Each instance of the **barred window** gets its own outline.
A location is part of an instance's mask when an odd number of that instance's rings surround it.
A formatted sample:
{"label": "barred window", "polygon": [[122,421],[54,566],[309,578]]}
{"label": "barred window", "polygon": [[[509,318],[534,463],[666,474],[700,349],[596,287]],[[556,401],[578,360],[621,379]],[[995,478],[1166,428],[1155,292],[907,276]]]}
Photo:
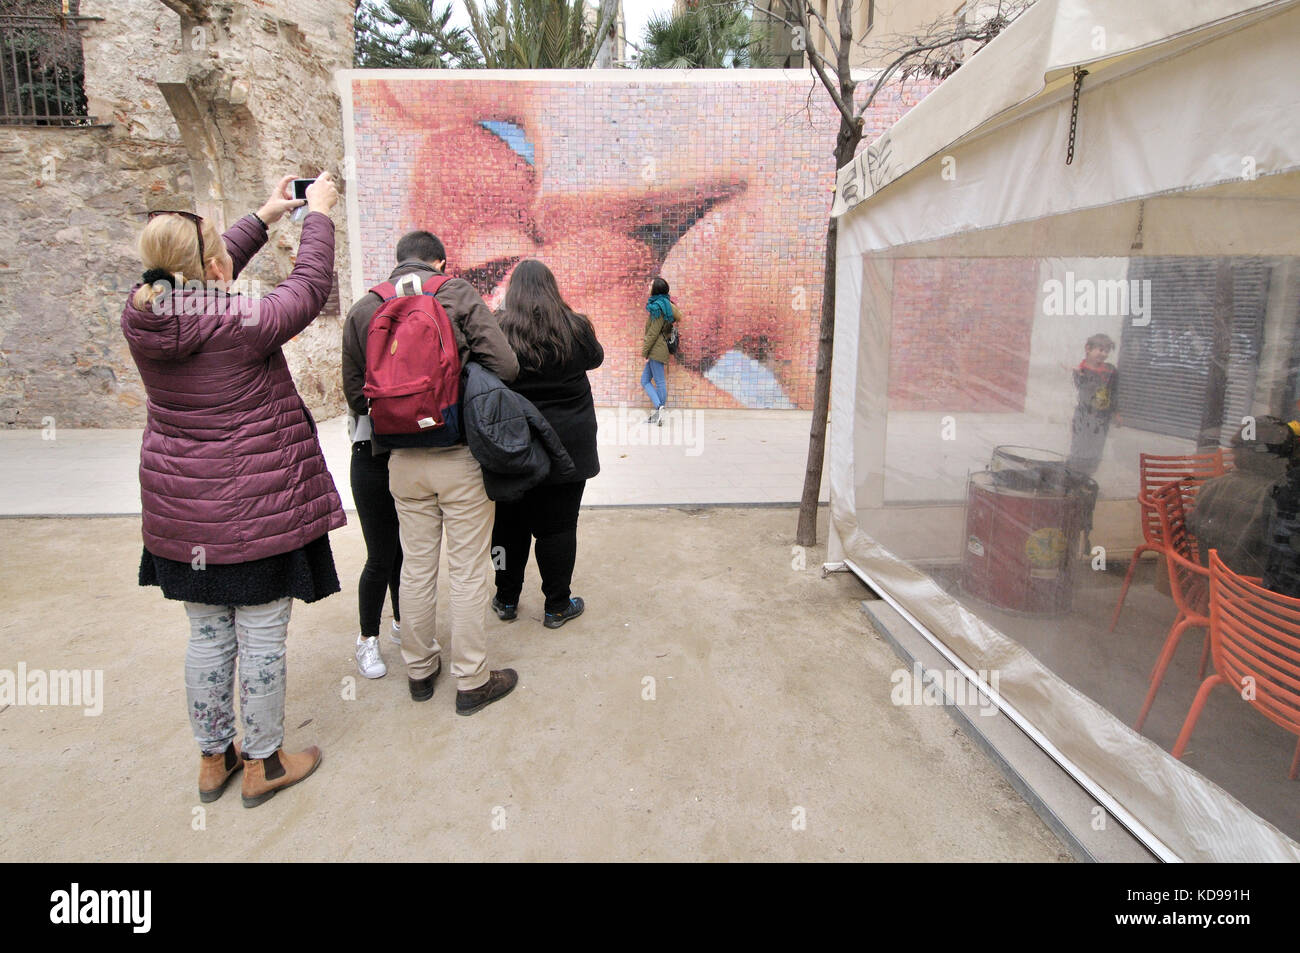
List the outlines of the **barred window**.
{"label": "barred window", "polygon": [[96,124],[96,117],[89,116],[84,84],[84,64],[80,26],[88,19],[79,17],[79,0],[0,0],[0,125],[85,126]]}

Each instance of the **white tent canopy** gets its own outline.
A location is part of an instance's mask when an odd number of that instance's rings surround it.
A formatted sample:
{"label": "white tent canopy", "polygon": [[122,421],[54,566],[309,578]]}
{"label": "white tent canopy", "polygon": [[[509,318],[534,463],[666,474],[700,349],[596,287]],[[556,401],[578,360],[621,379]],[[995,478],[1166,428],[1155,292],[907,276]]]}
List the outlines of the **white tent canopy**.
{"label": "white tent canopy", "polygon": [[[839,216],[898,179],[959,144],[990,133],[1028,113],[1053,106],[1072,94],[1074,68],[1087,68],[1085,84],[1089,90],[1206,43],[1292,5],[1292,0],[1142,0],[1039,0],[1008,29],[962,67],[954,81],[944,83],[839,172],[833,215]],[[1160,162],[1139,169],[1118,161],[1113,164],[1128,177],[1112,183],[1122,196],[1144,195],[1241,178],[1241,155],[1205,148],[1213,143],[1187,135],[1209,123],[1229,122],[1250,142],[1259,141],[1260,123],[1271,119],[1257,108],[1276,103],[1254,95],[1246,76],[1225,85],[1218,70],[1206,70],[1202,82],[1217,88],[1167,89],[1173,110],[1146,114],[1138,125],[1124,127],[1131,134],[1160,138],[1165,147]],[[954,231],[1014,221],[1054,211],[1052,204],[1013,206],[987,204],[968,208],[969,221],[945,217],[930,224],[929,236],[908,235],[910,241]],[[1251,69],[1252,77],[1271,83],[1286,72],[1267,72],[1277,61],[1262,62],[1248,56],[1235,65]],[[1254,157],[1278,172],[1294,161],[1300,142],[1290,141],[1284,154]],[[1184,164],[1165,162],[1190,141],[1195,162]],[[1270,45],[1282,58],[1294,53],[1281,42]],[[1219,145],[1237,143],[1235,136],[1215,134]],[[897,244],[896,236],[882,235],[880,247]],[[1185,113],[1193,113],[1190,128],[1180,122]],[[1065,139],[1051,142],[1064,156]],[[1108,110],[1111,104],[1094,103],[1093,111]],[[1098,204],[1121,197],[1097,195]],[[1021,157],[1033,161],[1046,156],[1036,153]],[[1300,92],[1290,89],[1292,104]],[[1195,79],[1184,70],[1180,78]]]}
{"label": "white tent canopy", "polygon": [[[1300,845],[1229,792],[1125,724],[1132,719],[1060,675],[997,621],[939,582],[935,567],[957,562],[967,475],[982,455],[1006,433],[1067,433],[1070,419],[1036,397],[1036,381],[1068,381],[1059,367],[1066,356],[1078,362],[1081,334],[1125,324],[1051,325],[1039,310],[1027,317],[1025,340],[1005,340],[998,362],[1024,365],[1018,410],[975,413],[966,405],[927,414],[902,404],[890,375],[918,364],[899,348],[920,346],[895,298],[902,267],[926,269],[936,262],[1023,262],[1029,274],[1031,313],[1034,280],[1086,261],[1124,270],[1201,257],[1264,262],[1271,276],[1261,302],[1264,349],[1252,371],[1250,413],[1274,412],[1282,386],[1270,384],[1271,348],[1300,348],[1300,266],[1300,0],[1041,0],[839,174],[835,352],[830,418],[831,560],[842,559],[972,669],[998,669],[1006,711],[1162,857],[1192,860],[1300,860]],[[1130,433],[1109,440],[1095,537],[1136,529],[1136,453],[1120,439],[1165,442],[1135,445],[1146,451],[1178,443],[1174,438]],[[908,427],[938,428],[950,415],[966,440],[918,451]],[[1066,165],[1075,66],[1083,66],[1073,162]],[[1189,702],[1169,689],[1161,701],[1181,719]],[[1116,536],[1115,552],[1138,541]]]}

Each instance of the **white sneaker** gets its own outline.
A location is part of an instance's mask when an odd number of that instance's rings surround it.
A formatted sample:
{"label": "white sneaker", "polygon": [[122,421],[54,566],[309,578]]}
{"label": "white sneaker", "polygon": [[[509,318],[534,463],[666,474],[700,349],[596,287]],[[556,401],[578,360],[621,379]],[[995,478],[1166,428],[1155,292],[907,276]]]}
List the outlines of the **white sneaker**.
{"label": "white sneaker", "polygon": [[387,675],[387,667],[381,655],[377,637],[362,638],[359,634],[357,644],[355,656],[360,673],[368,679],[376,679]]}
{"label": "white sneaker", "polygon": [[391,641],[400,646],[402,641],[400,631],[400,625],[398,621],[393,621],[390,633],[390,637]]}

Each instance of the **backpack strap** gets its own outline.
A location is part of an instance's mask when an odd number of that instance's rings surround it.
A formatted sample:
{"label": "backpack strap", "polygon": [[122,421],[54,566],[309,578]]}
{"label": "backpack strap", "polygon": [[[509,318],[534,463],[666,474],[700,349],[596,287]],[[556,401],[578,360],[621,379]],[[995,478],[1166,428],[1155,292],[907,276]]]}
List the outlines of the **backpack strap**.
{"label": "backpack strap", "polygon": [[[384,302],[399,296],[419,294],[434,295],[440,287],[448,281],[451,277],[441,274],[435,274],[421,281],[420,276],[414,273],[400,277],[397,282],[387,281],[370,288],[370,292],[375,294]],[[405,290],[409,286],[411,290]]]}
{"label": "backpack strap", "polygon": [[433,296],[451,278],[444,274],[438,273],[425,279],[423,283],[423,287],[424,293]]}

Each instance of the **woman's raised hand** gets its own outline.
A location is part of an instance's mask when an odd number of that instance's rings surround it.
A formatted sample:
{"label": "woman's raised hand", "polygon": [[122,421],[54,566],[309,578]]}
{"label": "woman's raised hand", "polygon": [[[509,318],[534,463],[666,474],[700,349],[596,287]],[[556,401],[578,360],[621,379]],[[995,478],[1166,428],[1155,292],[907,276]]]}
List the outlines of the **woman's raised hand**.
{"label": "woman's raised hand", "polygon": [[291,174],[283,177],[272,191],[270,197],[258,212],[258,217],[268,225],[277,221],[287,212],[304,204],[304,200],[294,199],[289,196],[288,190],[290,183],[297,177]]}
{"label": "woman's raised hand", "polygon": [[310,211],[328,214],[338,200],[338,193],[330,173],[323,171],[306,191],[307,204]]}

